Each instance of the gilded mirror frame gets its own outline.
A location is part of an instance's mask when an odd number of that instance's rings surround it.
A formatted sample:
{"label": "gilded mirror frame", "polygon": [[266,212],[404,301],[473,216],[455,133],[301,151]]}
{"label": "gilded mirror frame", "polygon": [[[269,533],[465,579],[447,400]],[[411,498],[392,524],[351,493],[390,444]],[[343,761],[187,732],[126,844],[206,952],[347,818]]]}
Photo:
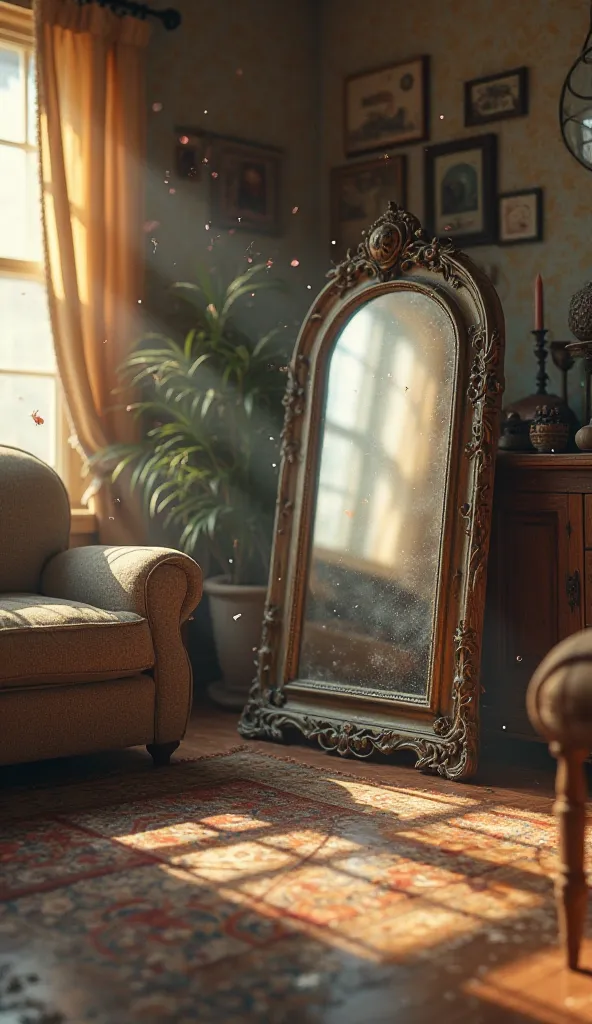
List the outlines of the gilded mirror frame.
{"label": "gilded mirror frame", "polygon": [[[281,741],[296,733],[330,751],[361,758],[407,749],[417,753],[416,767],[456,779],[471,777],[477,768],[479,736],[479,675],[495,462],[503,388],[504,319],[499,299],[489,279],[450,242],[428,238],[415,216],[392,203],[357,248],[329,274],[330,282],[316,298],[300,331],[288,377],[273,551],[256,678],[238,727],[244,737]],[[449,438],[447,489],[443,519],[438,593],[429,685],[426,697],[405,695],[405,699],[298,679],[297,670],[310,557],[323,396],[329,360],[342,326],[373,296],[401,290],[424,292],[447,312],[456,341],[456,371],[452,430]]]}

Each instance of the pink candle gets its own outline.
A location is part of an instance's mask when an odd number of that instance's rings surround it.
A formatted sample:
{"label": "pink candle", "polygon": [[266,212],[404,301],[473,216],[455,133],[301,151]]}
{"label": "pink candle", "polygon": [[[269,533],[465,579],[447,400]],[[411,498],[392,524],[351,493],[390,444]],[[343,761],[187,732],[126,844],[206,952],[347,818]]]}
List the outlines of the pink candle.
{"label": "pink candle", "polygon": [[535,281],[534,304],[534,330],[544,330],[544,303],[543,282],[540,274],[538,274]]}

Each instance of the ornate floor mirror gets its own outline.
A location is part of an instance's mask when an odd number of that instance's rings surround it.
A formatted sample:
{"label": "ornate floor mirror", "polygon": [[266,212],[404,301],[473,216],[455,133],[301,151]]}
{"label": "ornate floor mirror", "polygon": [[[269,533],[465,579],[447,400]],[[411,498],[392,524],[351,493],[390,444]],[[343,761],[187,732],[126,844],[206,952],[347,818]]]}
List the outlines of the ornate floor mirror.
{"label": "ornate floor mirror", "polygon": [[392,204],[357,249],[340,264],[310,310],[299,335],[284,401],[286,408],[273,554],[257,676],[238,728],[243,736],[282,740],[295,733],[318,742],[325,750],[361,757],[407,749],[417,752],[417,767],[451,778],[467,778],[476,770],[478,754],[479,667],[496,448],[503,382],[504,319],[496,291],[482,272],[450,243],[429,239],[414,216]]}

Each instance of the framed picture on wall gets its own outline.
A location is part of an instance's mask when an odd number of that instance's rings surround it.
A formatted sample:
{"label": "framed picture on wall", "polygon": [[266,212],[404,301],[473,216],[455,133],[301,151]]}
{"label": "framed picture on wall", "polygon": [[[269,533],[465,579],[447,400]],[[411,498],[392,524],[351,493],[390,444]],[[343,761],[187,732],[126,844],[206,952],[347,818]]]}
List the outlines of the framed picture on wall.
{"label": "framed picture on wall", "polygon": [[351,75],[345,80],[344,99],[344,147],[346,156],[368,153],[424,140],[429,137],[429,57],[423,56],[411,60],[372,71]]}
{"label": "framed picture on wall", "polygon": [[181,130],[177,135],[175,149],[175,158],[177,177],[184,179],[199,181],[201,177],[204,141],[202,137],[195,134],[190,134]]}
{"label": "framed picture on wall", "polygon": [[211,186],[211,214],[213,223],[222,228],[241,230],[269,235],[277,235],[280,231],[280,186],[282,154],[281,150],[252,143],[217,138],[212,141],[211,157],[209,161]]}
{"label": "framed picture on wall", "polygon": [[382,215],[390,200],[404,206],[406,202],[406,158],[400,154],[334,168],[331,172],[331,235],[333,260],[337,261],[344,257],[349,249],[355,249],[361,240],[362,233],[374,221]]}
{"label": "framed picture on wall", "polygon": [[522,67],[509,71],[466,82],[464,87],[465,97],[465,126],[476,126],[503,119],[523,116],[528,113],[528,67]]}
{"label": "framed picture on wall", "polygon": [[524,190],[501,194],[499,198],[499,244],[505,245],[543,241],[543,192],[541,188]]}
{"label": "framed picture on wall", "polygon": [[425,218],[427,230],[437,237],[452,239],[459,248],[482,244],[491,244],[497,242],[497,137],[492,134],[480,136],[428,147],[425,154]]}

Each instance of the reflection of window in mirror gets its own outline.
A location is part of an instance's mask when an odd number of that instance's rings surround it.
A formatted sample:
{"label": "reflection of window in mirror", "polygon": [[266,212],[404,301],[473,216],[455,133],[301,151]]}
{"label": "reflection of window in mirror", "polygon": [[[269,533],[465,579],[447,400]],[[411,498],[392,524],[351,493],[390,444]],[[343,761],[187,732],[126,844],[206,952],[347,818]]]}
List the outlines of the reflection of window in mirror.
{"label": "reflection of window in mirror", "polygon": [[372,563],[372,569],[404,576],[404,559],[398,558],[403,525],[408,538],[410,524],[406,508],[430,465],[431,426],[437,395],[437,379],[443,368],[444,352],[434,352],[429,363],[423,358],[414,339],[418,330],[425,331],[425,316],[404,302],[406,309],[398,308],[396,323],[390,310],[373,303],[359,310],[344,328],[331,358],[315,528],[315,548],[346,552],[349,560]]}
{"label": "reflection of window in mirror", "polygon": [[339,335],[329,361],[325,412],[320,432],[321,455],[308,593],[301,649],[301,669],[307,678],[391,688],[417,693],[425,692],[430,655],[448,467],[448,450],[452,419],[456,349],[450,316],[427,295],[406,290],[374,298],[354,313]]}

